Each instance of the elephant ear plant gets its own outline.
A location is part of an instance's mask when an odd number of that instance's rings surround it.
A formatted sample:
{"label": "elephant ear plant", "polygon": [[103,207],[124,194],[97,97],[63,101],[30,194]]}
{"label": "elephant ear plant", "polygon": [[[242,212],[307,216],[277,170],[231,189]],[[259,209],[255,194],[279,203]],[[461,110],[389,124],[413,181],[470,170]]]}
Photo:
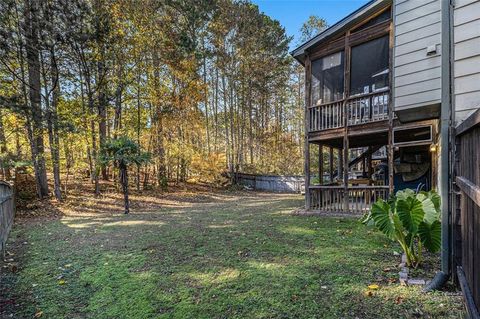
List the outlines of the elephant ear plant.
{"label": "elephant ear plant", "polygon": [[373,204],[370,211],[363,220],[365,224],[374,226],[389,238],[398,241],[406,256],[408,266],[417,267],[422,261],[422,247],[431,252],[437,252],[441,246],[440,200],[440,196],[433,191],[417,193],[410,189],[406,189],[398,192],[387,201],[379,200]]}

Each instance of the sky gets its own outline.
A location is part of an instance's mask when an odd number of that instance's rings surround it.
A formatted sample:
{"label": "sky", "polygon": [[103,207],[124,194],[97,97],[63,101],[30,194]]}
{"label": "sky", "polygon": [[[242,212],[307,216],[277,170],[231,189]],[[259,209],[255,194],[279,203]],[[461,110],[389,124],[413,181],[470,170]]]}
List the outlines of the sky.
{"label": "sky", "polygon": [[327,20],[328,25],[332,25],[369,1],[367,0],[253,0],[253,2],[259,6],[260,11],[277,20],[286,28],[286,31],[289,36],[295,36],[291,44],[291,49],[295,48],[299,42],[299,31],[303,23],[307,20],[310,15],[317,15]]}

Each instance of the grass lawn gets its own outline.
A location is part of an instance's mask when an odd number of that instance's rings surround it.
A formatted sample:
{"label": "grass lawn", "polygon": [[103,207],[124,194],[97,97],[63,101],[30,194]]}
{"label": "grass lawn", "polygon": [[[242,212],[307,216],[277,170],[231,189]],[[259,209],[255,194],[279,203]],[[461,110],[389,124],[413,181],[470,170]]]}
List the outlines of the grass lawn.
{"label": "grass lawn", "polygon": [[[10,263],[18,263],[18,271],[5,266],[1,277],[3,309],[0,314],[14,318],[32,318],[35,314],[42,318],[321,318],[459,318],[462,306],[459,294],[447,292],[425,294],[415,287],[400,287],[397,282],[399,257],[392,253],[399,248],[378,233],[369,231],[355,219],[290,215],[293,209],[302,205],[302,196],[254,193],[205,193],[188,196],[158,198],[133,196],[133,213],[128,216],[121,214],[121,197],[112,194],[96,201],[78,196],[55,208],[64,215],[56,218],[41,218],[17,223],[9,241]],[[366,294],[367,286],[374,282],[381,287],[370,296]]]}

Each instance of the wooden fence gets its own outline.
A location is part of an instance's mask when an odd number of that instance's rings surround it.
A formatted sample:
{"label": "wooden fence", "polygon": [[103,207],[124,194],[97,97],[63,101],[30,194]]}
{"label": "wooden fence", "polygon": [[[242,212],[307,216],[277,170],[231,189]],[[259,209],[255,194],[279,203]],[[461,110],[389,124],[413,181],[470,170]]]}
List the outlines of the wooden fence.
{"label": "wooden fence", "polygon": [[5,246],[8,235],[12,227],[15,211],[14,197],[14,193],[12,188],[7,182],[0,181],[0,250],[3,257],[5,250]]}
{"label": "wooden fence", "polygon": [[456,192],[455,209],[453,216],[453,259],[458,281],[464,295],[470,318],[479,318],[478,308],[480,304],[480,109],[456,128],[455,177],[455,188]]}
{"label": "wooden fence", "polygon": [[295,193],[299,193],[304,191],[304,186],[305,180],[304,176],[288,176],[266,175],[256,175],[252,174],[236,173],[235,176],[236,183],[250,188],[256,190],[278,192]]}

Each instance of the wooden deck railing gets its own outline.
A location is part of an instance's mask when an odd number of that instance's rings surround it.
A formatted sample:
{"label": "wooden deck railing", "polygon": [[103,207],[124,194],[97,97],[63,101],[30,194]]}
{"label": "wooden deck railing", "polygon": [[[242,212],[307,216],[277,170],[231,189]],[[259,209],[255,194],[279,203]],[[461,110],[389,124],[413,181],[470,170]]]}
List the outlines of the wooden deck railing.
{"label": "wooden deck railing", "polygon": [[347,103],[347,115],[348,125],[355,125],[378,121],[387,120],[389,115],[388,109],[389,95],[389,91],[381,91],[358,96],[356,97],[350,97]]}
{"label": "wooden deck railing", "polygon": [[12,227],[15,211],[14,196],[12,188],[7,182],[0,181],[0,251],[2,258],[5,252],[5,244],[9,233]]}
{"label": "wooden deck railing", "polygon": [[310,131],[319,131],[329,129],[338,128],[343,126],[343,100],[338,101],[309,108]]}
{"label": "wooden deck railing", "polygon": [[388,107],[390,95],[387,89],[382,91],[374,92],[350,97],[346,99],[320,105],[314,106],[308,108],[309,124],[309,132],[313,132],[342,127],[344,126],[344,109],[346,107],[347,125],[355,125],[378,121],[387,120],[389,116],[389,111]]}
{"label": "wooden deck railing", "polygon": [[368,211],[373,203],[379,199],[387,199],[389,194],[389,186],[349,186],[347,190],[345,190],[344,186],[310,186],[309,189],[311,210],[316,211],[340,213],[349,213],[362,214]]}

